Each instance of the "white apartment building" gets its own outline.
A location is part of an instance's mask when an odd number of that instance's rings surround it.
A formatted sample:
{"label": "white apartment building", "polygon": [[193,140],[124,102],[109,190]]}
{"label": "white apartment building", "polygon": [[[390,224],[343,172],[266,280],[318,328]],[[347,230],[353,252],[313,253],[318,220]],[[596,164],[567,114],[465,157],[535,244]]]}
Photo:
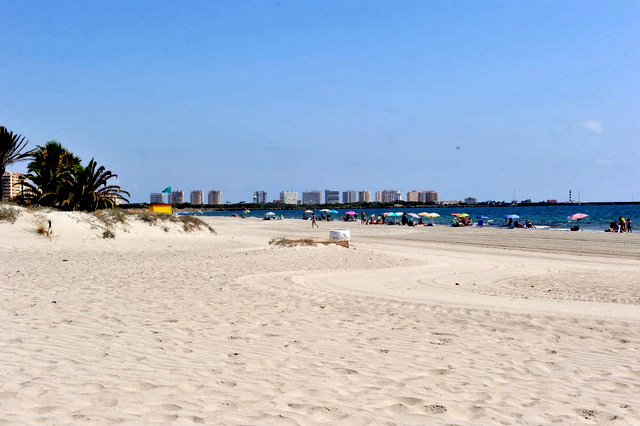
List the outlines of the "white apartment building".
{"label": "white apartment building", "polygon": [[348,191],[343,191],[342,195],[343,203],[355,203],[356,201],[356,191],[354,190],[346,190]]}
{"label": "white apartment building", "polygon": [[370,203],[372,198],[371,195],[371,191],[367,190],[362,190],[358,192],[358,202],[363,203]]}
{"label": "white apartment building", "polygon": [[184,192],[181,190],[176,190],[171,192],[170,200],[170,204],[180,204],[184,203]]}
{"label": "white apartment building", "polygon": [[2,201],[9,201],[20,193],[21,188],[20,183],[20,179],[23,174],[21,173],[16,173],[8,171],[5,171],[1,178],[2,189],[1,198]]}
{"label": "white apartment building", "polygon": [[218,205],[222,204],[221,194],[221,190],[213,189],[215,190],[210,190],[208,193],[208,204],[213,205]]}
{"label": "white apartment building", "polygon": [[336,204],[340,203],[340,193],[339,191],[329,190],[325,190],[325,203],[328,204]]}
{"label": "white apartment building", "polygon": [[397,201],[402,201],[402,195],[401,191],[397,190],[382,190],[376,192],[376,202],[385,203]]}
{"label": "white apartment building", "polygon": [[190,203],[193,204],[200,205],[204,204],[204,198],[203,191],[201,190],[192,190],[190,194]]}
{"label": "white apartment building", "polygon": [[280,194],[280,202],[284,204],[294,204],[294,205],[298,203],[298,193],[295,191],[281,191]]}
{"label": "white apartment building", "polygon": [[150,204],[163,204],[164,202],[164,194],[162,193],[151,193],[150,196]]}
{"label": "white apartment building", "polygon": [[302,204],[308,205],[309,204],[321,204],[322,202],[322,195],[321,191],[304,191],[302,197]]}

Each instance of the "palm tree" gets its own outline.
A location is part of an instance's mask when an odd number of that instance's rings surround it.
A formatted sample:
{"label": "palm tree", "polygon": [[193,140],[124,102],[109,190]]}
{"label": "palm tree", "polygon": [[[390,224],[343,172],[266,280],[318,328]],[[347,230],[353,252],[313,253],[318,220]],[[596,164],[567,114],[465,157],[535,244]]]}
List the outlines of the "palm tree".
{"label": "palm tree", "polygon": [[98,209],[113,208],[118,200],[129,201],[123,195],[129,196],[129,192],[122,190],[118,185],[109,185],[109,180],[118,177],[103,166],[98,167],[96,161],[92,158],[87,167],[77,167],[71,176],[69,197],[65,208],[71,210],[94,211]]}
{"label": "palm tree", "polygon": [[7,165],[23,160],[31,154],[31,151],[23,152],[22,151],[28,143],[24,136],[17,134],[15,134],[11,131],[7,130],[4,126],[0,126],[0,176],[2,176],[6,170]]}
{"label": "palm tree", "polygon": [[72,174],[80,165],[80,158],[74,155],[66,149],[57,141],[49,141],[43,146],[39,146],[31,152],[31,160],[28,165],[28,173],[25,177],[28,181],[19,197],[21,201],[28,203],[61,208],[68,200],[70,193],[70,185]]}

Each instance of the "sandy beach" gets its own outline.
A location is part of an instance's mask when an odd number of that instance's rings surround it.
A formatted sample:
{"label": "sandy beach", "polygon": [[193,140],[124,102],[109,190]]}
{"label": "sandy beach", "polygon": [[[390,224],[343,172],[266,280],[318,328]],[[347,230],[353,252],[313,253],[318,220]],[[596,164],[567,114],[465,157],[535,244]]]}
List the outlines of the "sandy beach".
{"label": "sandy beach", "polygon": [[[640,235],[508,229],[380,226],[321,221],[317,230],[307,221],[203,217],[217,232],[186,232],[174,225],[164,228],[133,220],[115,227],[115,239],[102,239],[103,228],[90,215],[41,211],[40,216],[53,220],[53,238],[36,234],[33,215],[24,210],[15,223],[0,222],[0,347],[0,423],[5,424],[140,424],[158,422],[221,424],[440,424],[444,425],[513,424],[640,424]],[[275,238],[328,238],[330,229],[350,229],[350,248],[331,245],[284,247],[268,244]]]}

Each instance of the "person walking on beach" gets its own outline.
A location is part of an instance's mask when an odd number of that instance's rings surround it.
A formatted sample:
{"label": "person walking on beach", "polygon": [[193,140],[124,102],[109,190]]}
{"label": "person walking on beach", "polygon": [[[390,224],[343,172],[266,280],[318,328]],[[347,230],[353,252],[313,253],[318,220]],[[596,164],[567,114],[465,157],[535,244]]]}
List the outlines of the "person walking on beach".
{"label": "person walking on beach", "polygon": [[319,227],[317,223],[316,217],[315,213],[313,213],[311,218],[312,220],[312,228],[317,227]]}

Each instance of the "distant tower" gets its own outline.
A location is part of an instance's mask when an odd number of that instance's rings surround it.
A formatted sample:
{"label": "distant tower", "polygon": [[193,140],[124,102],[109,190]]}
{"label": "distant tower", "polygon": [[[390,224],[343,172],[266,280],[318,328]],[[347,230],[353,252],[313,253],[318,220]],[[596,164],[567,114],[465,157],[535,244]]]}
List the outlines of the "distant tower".
{"label": "distant tower", "polygon": [[572,192],[570,188],[569,190],[569,201],[571,204],[572,200]]}

